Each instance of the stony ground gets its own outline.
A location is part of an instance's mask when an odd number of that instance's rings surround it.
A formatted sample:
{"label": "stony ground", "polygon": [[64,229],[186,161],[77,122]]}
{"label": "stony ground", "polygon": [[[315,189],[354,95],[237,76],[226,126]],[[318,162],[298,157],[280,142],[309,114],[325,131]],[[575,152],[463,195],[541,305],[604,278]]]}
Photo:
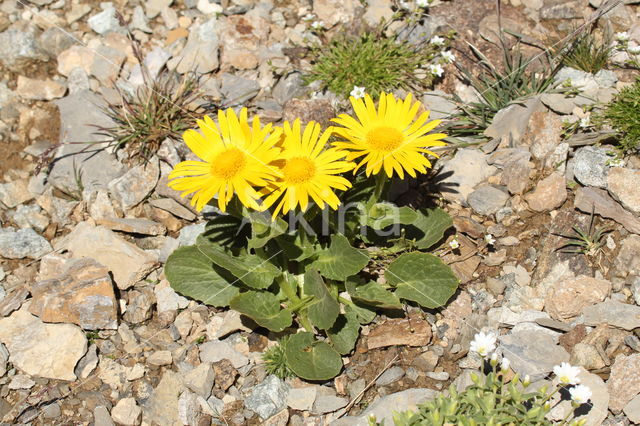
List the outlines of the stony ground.
{"label": "stony ground", "polygon": [[[112,124],[97,106],[118,97],[113,85],[131,91],[142,83],[139,65],[115,9],[121,12],[153,73],[164,67],[182,73],[195,70],[208,76],[205,92],[219,107],[246,105],[270,122],[301,115],[324,122],[333,116],[340,99],[303,87],[299,71],[309,67],[299,48],[317,40],[301,17],[311,12],[327,26],[329,36],[341,32],[339,23],[374,22],[390,13],[391,0],[374,0],[366,8],[354,0],[222,0],[220,4],[202,0],[120,0],[113,4],[73,0],[4,0],[0,5],[0,220],[0,419],[4,424],[186,424],[363,425],[368,414],[389,418],[391,410],[412,407],[453,383],[462,390],[481,361],[468,351],[470,338],[481,329],[500,333],[499,350],[512,361],[513,370],[543,382],[555,365],[565,360],[582,367],[581,380],[594,391],[587,424],[627,425],[640,422],[640,205],[640,159],[634,155],[612,163],[612,146],[591,144],[578,137],[561,140],[562,122],[583,119],[581,105],[607,101],[635,75],[616,69],[592,75],[565,68],[557,79],[571,78],[581,95],[546,94],[503,110],[485,133],[490,143],[448,150],[431,177],[413,183],[404,196],[412,200],[436,195],[453,217],[459,249],[438,252],[462,280],[460,290],[444,309],[430,312],[409,308],[408,317],[380,316],[365,329],[341,376],[324,384],[267,377],[260,354],[279,337],[251,327],[233,311],[220,311],[176,295],[164,277],[162,264],[177,246],[192,244],[205,223],[166,183],[169,170],[186,154],[180,141],[166,140],[148,167],[128,166],[106,149],[87,153],[85,143],[105,140],[93,128]],[[594,0],[514,0],[503,6],[503,26],[540,40],[589,17],[602,2]],[[497,24],[493,0],[434,2],[425,28],[432,34],[456,29],[461,50],[466,40],[488,46],[480,36],[491,38]],[[601,251],[590,256],[557,252],[574,225],[587,229],[592,211],[597,225],[611,230]],[[434,92],[417,94],[436,116],[447,117],[455,107],[442,96],[454,92],[470,100],[470,89],[455,78],[452,65]],[[601,20],[615,31],[629,31],[632,45],[640,41],[639,10],[632,0],[623,2]],[[57,159],[49,170],[38,168],[38,160],[51,151]],[[564,418],[566,404],[551,411],[554,419]]]}

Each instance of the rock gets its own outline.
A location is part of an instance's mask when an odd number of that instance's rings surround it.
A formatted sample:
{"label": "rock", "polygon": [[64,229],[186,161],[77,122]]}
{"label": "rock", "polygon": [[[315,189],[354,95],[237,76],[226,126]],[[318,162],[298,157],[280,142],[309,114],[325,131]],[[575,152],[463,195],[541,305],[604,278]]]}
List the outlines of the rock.
{"label": "rock", "polygon": [[608,156],[609,150],[601,147],[591,146],[587,146],[577,150],[574,157],[573,170],[574,175],[577,180],[584,185],[602,188],[606,188],[607,184],[607,176],[610,168],[609,163],[612,157]]}
{"label": "rock", "polygon": [[201,362],[206,362],[215,363],[224,359],[226,359],[230,361],[234,368],[239,368],[248,364],[249,360],[246,356],[235,350],[229,343],[222,341],[210,341],[199,345]]}
{"label": "rock", "polygon": [[531,114],[527,125],[527,129],[523,135],[521,142],[522,145],[529,146],[530,151],[534,158],[541,160],[546,158],[561,142],[561,135],[563,131],[563,124],[559,117],[554,113],[546,111],[536,111]]}
{"label": "rock", "polygon": [[134,426],[139,424],[140,417],[142,413],[142,409],[137,404],[135,398],[121,398],[113,408],[111,412],[111,418],[117,423],[126,426]]}
{"label": "rock", "polygon": [[[144,57],[143,63],[146,71],[151,79],[156,79],[162,69],[171,57],[171,53],[159,47],[156,47]],[[144,84],[144,80],[142,71],[142,67],[138,65],[133,68],[128,80],[131,85],[136,87]],[[169,11],[173,9],[165,9]],[[160,155],[159,151],[157,154]]]}
{"label": "rock", "polygon": [[313,13],[317,15],[318,20],[322,21],[329,28],[341,22],[345,23],[350,21],[354,18],[356,10],[358,6],[358,2],[353,0],[317,0],[313,2]]}
{"label": "rock", "polygon": [[0,119],[5,120],[12,120],[19,117],[20,113],[19,108],[20,103],[17,96],[14,91],[8,88],[4,82],[0,82]]}
{"label": "rock", "polygon": [[630,276],[636,276],[640,275],[640,236],[636,235],[631,235],[623,240],[615,262],[616,268],[616,275],[625,277]]}
{"label": "rock", "polygon": [[95,426],[116,426],[112,419],[106,407],[100,405],[96,406],[93,412]]}
{"label": "rock", "polygon": [[160,381],[149,398],[143,405],[145,416],[149,423],[154,422],[160,425],[171,425],[182,424],[178,413],[179,401],[179,396],[184,390],[184,386],[179,374],[169,370],[165,370]]}
{"label": "rock", "polygon": [[164,280],[165,286],[161,286],[162,282],[156,286],[154,286],[154,292],[156,297],[157,309],[159,313],[170,311],[175,311],[186,308],[189,304],[189,300],[175,292],[168,284],[169,283]]}
{"label": "rock", "polygon": [[86,330],[107,329],[117,329],[118,323],[117,317],[118,307],[114,292],[113,285],[108,269],[91,258],[69,260],[62,275],[56,278],[37,282],[30,288],[33,298],[28,310],[43,321],[58,323],[74,323]]}
{"label": "rock", "polygon": [[290,99],[297,98],[304,96],[308,89],[304,85],[301,75],[297,72],[294,72],[280,78],[280,79],[274,87],[272,91],[272,95],[278,104],[282,106],[286,104]]}
{"label": "rock", "polygon": [[86,379],[94,371],[98,364],[99,360],[97,353],[97,347],[95,344],[91,344],[88,349],[87,352],[79,362],[74,371],[77,377],[81,379]]}
{"label": "rock", "polygon": [[79,67],[74,67],[69,73],[67,77],[67,82],[69,93],[69,95],[74,95],[80,92],[84,91],[88,91],[90,88],[89,78],[87,72],[83,69]]}
{"label": "rock", "polygon": [[131,20],[131,27],[146,33],[153,33],[152,29],[148,27],[149,22],[142,7],[138,5],[134,8]]}
{"label": "rock", "polygon": [[26,205],[22,204],[17,207],[14,212],[8,212],[8,214],[16,225],[23,229],[26,228],[33,228],[39,232],[43,232],[49,223],[48,217],[42,213],[42,209],[37,205]]}
{"label": "rock", "polygon": [[146,164],[137,165],[129,170],[121,176],[111,181],[108,186],[112,199],[124,212],[134,207],[145,199],[155,187],[158,181],[160,172],[159,167],[158,160],[154,158]]}
{"label": "rock", "polygon": [[395,382],[401,379],[406,374],[403,368],[398,366],[394,366],[385,371],[375,382],[377,386],[385,386]]}
{"label": "rock", "polygon": [[533,382],[544,378],[552,371],[554,366],[558,365],[562,362],[568,362],[570,358],[569,353],[563,348],[555,344],[553,337],[545,333],[530,331],[522,331],[499,337],[500,347],[504,354],[511,362],[511,368],[522,377],[528,374]]}
{"label": "rock", "polygon": [[26,286],[19,286],[16,288],[7,295],[4,296],[0,302],[0,317],[4,317],[8,315],[21,307],[22,304],[29,294],[29,292]]}
{"label": "rock", "polygon": [[592,306],[588,306],[583,310],[584,320],[584,324],[594,326],[602,324],[607,324],[614,327],[630,330],[640,327],[640,306],[631,305],[616,301],[609,300]]}
{"label": "rock", "polygon": [[505,205],[509,198],[509,195],[505,192],[491,185],[483,185],[468,195],[467,202],[475,212],[482,215],[487,216],[494,214]]}
{"label": "rock", "polygon": [[619,414],[629,402],[640,393],[640,354],[635,354],[628,356],[621,354],[616,357],[611,369],[611,371],[607,385],[610,397],[609,408],[614,414]]}
{"label": "rock", "polygon": [[105,35],[111,32],[119,32],[125,34],[127,29],[121,25],[117,16],[117,12],[111,3],[102,3],[103,7],[103,11],[90,17],[87,21],[88,24],[92,30],[101,35]]}
{"label": "rock", "polygon": [[415,347],[425,346],[429,344],[432,336],[431,327],[428,322],[423,319],[416,316],[410,318],[394,319],[390,319],[372,329],[367,337],[367,346],[369,350],[396,345],[403,345]]}
{"label": "rock", "polygon": [[10,362],[22,371],[32,376],[71,381],[77,380],[73,370],[78,361],[85,353],[87,349],[87,340],[81,329],[74,325],[68,324],[47,324],[23,309],[13,313],[9,317],[0,319],[0,340],[7,348],[10,354]]}
{"label": "rock", "polygon": [[577,316],[582,312],[584,308],[603,301],[609,294],[611,290],[611,284],[609,281],[581,275],[575,278],[567,280],[559,280],[552,285],[547,291],[545,302],[545,310],[550,314],[552,318],[560,320],[567,320]]}
{"label": "rock", "polygon": [[150,289],[144,287],[141,291],[133,290],[128,293],[128,304],[127,309],[123,316],[125,320],[130,323],[137,324],[141,323],[151,318],[153,313],[153,294]]}
{"label": "rock", "polygon": [[595,346],[591,344],[579,342],[573,346],[570,361],[571,365],[576,365],[581,366],[588,370],[595,370],[606,367],[606,365]]}
{"label": "rock", "polygon": [[293,98],[285,103],[283,111],[284,120],[292,122],[298,117],[301,121],[302,125],[304,125],[311,121],[315,121],[324,126],[330,125],[330,121],[335,115],[334,109],[329,100],[325,99],[301,99]]}
{"label": "rock", "polygon": [[77,41],[72,38],[63,30],[59,27],[53,26],[44,31],[39,38],[39,43],[42,49],[52,58],[56,58],[60,53],[73,45]]}
{"label": "rock", "polygon": [[562,142],[564,143],[559,144],[550,155],[546,157],[544,166],[546,170],[557,171],[563,174],[566,172],[566,167],[567,159],[570,148],[568,143]]}
{"label": "rock", "polygon": [[270,29],[268,21],[259,16],[230,15],[226,20],[220,29],[220,37],[225,41],[222,47],[221,60],[222,68],[224,69],[230,66],[239,70],[254,69],[259,65],[258,50],[261,40],[267,39]]}
{"label": "rock", "polygon": [[523,194],[529,183],[529,178],[532,168],[528,158],[520,160],[508,162],[504,167],[501,179],[501,184],[506,186],[510,194]]}
{"label": "rock", "polygon": [[181,424],[186,425],[193,425],[197,424],[198,420],[198,415],[201,410],[201,406],[198,396],[193,393],[188,391],[184,391],[180,396],[178,402],[178,417],[180,418]]}
{"label": "rock", "polygon": [[202,222],[200,223],[186,226],[181,229],[178,239],[180,246],[194,245],[198,236],[204,232],[206,226],[206,222]]}
{"label": "rock", "polygon": [[[91,67],[95,58],[96,52],[84,46],[74,45],[63,51],[58,54],[57,59],[58,65],[57,69],[60,74],[70,77],[74,72],[77,75],[79,69],[84,71],[85,75],[89,75],[91,71]],[[77,90],[72,91],[70,83],[70,91],[73,95]]]}
{"label": "rock", "polygon": [[363,18],[370,26],[374,27],[380,23],[382,19],[389,21],[392,16],[394,12],[391,8],[392,4],[390,0],[372,0],[367,2],[365,14],[364,13]]}
{"label": "rock", "polygon": [[9,208],[14,208],[34,198],[28,189],[28,182],[25,180],[17,180],[4,184],[0,184],[0,202]]}
{"label": "rock", "polygon": [[561,84],[567,81],[571,83],[572,87],[576,88],[583,92],[587,92],[591,93],[595,91],[600,87],[593,74],[569,67],[564,67],[556,74],[555,81]]}
{"label": "rock", "polygon": [[318,395],[316,399],[311,410],[311,413],[316,414],[325,414],[334,412],[346,406],[349,401],[345,398],[339,397],[335,395]]}
{"label": "rock", "polygon": [[13,376],[10,383],[9,382],[8,388],[13,390],[24,389],[29,389],[33,387],[35,383],[29,376],[21,374],[16,374],[18,375]]}
{"label": "rock", "polygon": [[423,96],[421,100],[425,108],[430,111],[429,119],[445,119],[451,117],[456,112],[457,108],[456,104],[449,99],[451,97],[441,90],[435,90],[430,92],[426,92]]}
{"label": "rock", "polygon": [[[57,149],[49,178],[51,184],[64,192],[77,187],[75,177],[78,172],[82,173],[83,187],[88,190],[106,188],[107,184],[117,177],[123,175],[124,169],[114,156],[105,150],[100,150],[105,145],[98,142],[104,142],[106,138],[95,133],[97,127],[110,127],[115,124],[102,112],[98,106],[103,105],[102,99],[88,91],[83,91],[55,101],[60,111],[61,122],[60,139],[61,146]],[[87,150],[85,144],[76,144],[68,143],[79,141],[95,143],[95,149]]]}
{"label": "rock", "polygon": [[289,391],[289,386],[277,377],[273,375],[269,375],[263,382],[255,386],[244,402],[246,408],[255,412],[264,420],[274,415],[286,407],[287,395]]}
{"label": "rock", "polygon": [[22,229],[15,231],[14,228],[9,227],[5,228],[0,228],[0,256],[10,259],[21,259],[26,258],[37,259],[52,251],[52,248],[48,241],[36,233],[33,229],[29,228]]}
{"label": "rock", "polygon": [[566,182],[563,174],[559,172],[554,172],[549,176],[540,181],[533,192],[525,196],[525,199],[532,210],[540,212],[553,210],[561,206],[566,201],[567,197]]}
{"label": "rock", "polygon": [[0,61],[9,69],[15,72],[21,72],[22,68],[35,61],[47,61],[48,57],[39,47],[37,40],[40,32],[34,24],[22,21],[13,25],[5,31],[0,34]]}
{"label": "rock", "polygon": [[302,411],[310,411],[316,398],[318,391],[318,386],[306,386],[305,387],[293,388],[287,393],[287,406],[295,410]]}
{"label": "rock", "polygon": [[260,90],[260,85],[256,80],[245,78],[227,73],[223,73],[220,80],[221,82],[220,91],[223,96],[223,103],[225,107],[237,106],[245,103],[256,96]]}
{"label": "rock", "polygon": [[25,99],[34,100],[50,100],[63,97],[66,91],[66,87],[58,82],[51,80],[41,80],[31,79],[20,75],[18,76],[16,92],[20,96]]}
{"label": "rock", "polygon": [[522,104],[513,104],[499,111],[493,119],[491,124],[484,132],[485,136],[501,140],[508,137],[512,142],[514,146],[519,147],[521,139],[526,131],[531,117],[534,112],[544,111],[544,106],[537,96],[530,99]]}
{"label": "rock", "polygon": [[567,115],[572,114],[573,110],[576,106],[572,100],[568,98],[562,93],[546,93],[542,94],[540,98],[543,104],[555,112],[561,114]]}
{"label": "rock", "polygon": [[112,272],[114,280],[120,290],[127,289],[146,276],[156,265],[156,259],[151,255],[119,237],[114,233],[106,228],[92,225],[88,222],[80,222],[60,245],[71,252],[77,258],[84,257],[89,255],[97,261],[105,266]]}
{"label": "rock", "polygon": [[640,235],[640,220],[633,214],[627,211],[618,203],[610,197],[606,191],[594,188],[579,188],[576,193],[574,201],[575,208],[586,213],[590,213],[593,211],[597,214],[614,220],[622,225],[629,231]]}
{"label": "rock", "polygon": [[184,375],[184,382],[185,386],[203,398],[207,399],[211,394],[215,378],[215,373],[210,363],[201,363],[201,364]]}
{"label": "rock", "polygon": [[94,57],[89,70],[89,74],[93,76],[104,86],[110,87],[117,78],[123,63],[126,59],[126,52],[120,49],[109,46],[101,45],[96,48]]}
{"label": "rock", "polygon": [[[4,345],[5,344],[0,343],[0,378],[4,376],[6,374],[7,368],[7,363],[9,359],[9,353]],[[315,400],[315,395],[314,398]]]}
{"label": "rock", "polygon": [[159,15],[164,9],[170,7],[174,0],[151,0],[144,3],[146,10],[147,18],[152,19]]}
{"label": "rock", "polygon": [[640,214],[640,170],[617,167],[611,168],[607,177],[607,188],[610,194],[624,206],[628,210],[636,214]]}
{"label": "rock", "polygon": [[129,233],[158,236],[166,234],[166,227],[160,223],[148,219],[140,218],[133,218],[129,217],[123,218],[112,217],[110,218],[103,218],[95,221],[97,224],[105,226],[111,230]]}
{"label": "rock", "polygon": [[173,360],[171,352],[166,350],[156,351],[151,354],[151,355],[147,357],[147,363],[154,366],[158,366],[171,365],[173,362]]}
{"label": "rock", "polygon": [[220,41],[219,40],[217,27],[220,25],[217,19],[214,17],[199,25],[194,25],[190,30],[187,42],[181,53],[168,61],[168,66],[171,70],[175,68],[178,73],[195,72],[199,74],[209,73],[217,69],[219,65],[218,53]]}
{"label": "rock", "polygon": [[196,215],[190,210],[180,204],[174,200],[170,198],[162,198],[158,199],[150,200],[149,204],[155,207],[169,212],[175,216],[190,221],[196,220]]}
{"label": "rock", "polygon": [[636,395],[630,402],[626,404],[623,410],[625,414],[631,422],[636,423],[640,423],[640,395]]}
{"label": "rock", "polygon": [[454,157],[446,162],[438,174],[437,181],[444,198],[452,201],[465,202],[470,194],[476,186],[497,172],[496,168],[487,164],[487,156],[477,149],[463,148],[457,151]]}
{"label": "rock", "polygon": [[198,0],[196,7],[199,11],[206,15],[218,14],[222,13],[223,9],[221,5],[207,0]]}

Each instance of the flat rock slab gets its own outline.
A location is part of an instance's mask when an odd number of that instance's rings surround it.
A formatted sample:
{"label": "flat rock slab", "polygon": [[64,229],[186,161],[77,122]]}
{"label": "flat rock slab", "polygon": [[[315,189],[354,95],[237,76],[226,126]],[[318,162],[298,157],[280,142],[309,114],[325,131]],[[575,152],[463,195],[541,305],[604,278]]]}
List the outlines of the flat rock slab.
{"label": "flat rock slab", "polygon": [[19,259],[26,258],[37,259],[52,251],[52,248],[49,242],[30,228],[16,230],[13,228],[9,227],[7,228],[0,228],[0,256],[10,259]]}
{"label": "flat rock slab", "polygon": [[562,362],[568,362],[570,358],[570,354],[563,348],[555,344],[553,337],[546,333],[535,331],[525,330],[500,337],[501,346],[503,355],[511,361],[512,369],[522,377],[529,375],[532,381],[540,380],[545,377],[552,371],[554,366],[558,365]]}
{"label": "flat rock slab", "polygon": [[87,330],[106,329],[117,329],[118,324],[117,315],[117,301],[114,293],[113,284],[107,268],[90,258],[70,260],[63,274],[56,278],[38,282],[31,287],[33,298],[28,310],[44,321],[58,323],[74,323]]}
{"label": "flat rock slab", "polygon": [[640,219],[635,215],[624,209],[621,205],[611,198],[605,190],[585,187],[578,189],[575,196],[574,205],[576,209],[588,213],[594,212],[606,218],[609,218],[619,223],[629,231],[633,233],[640,234]]}
{"label": "flat rock slab", "polygon": [[566,320],[578,316],[584,308],[603,301],[607,297],[611,290],[612,286],[609,281],[582,275],[575,278],[566,280],[559,280],[552,285],[547,292],[545,300],[545,310],[549,313],[552,318],[559,320]]}
{"label": "flat rock slab", "polygon": [[406,318],[400,319],[391,319],[373,329],[367,337],[367,346],[369,350],[384,347],[396,345],[415,346],[426,346],[431,340],[432,334],[430,325],[425,321],[413,316],[410,320]]}
{"label": "flat rock slab", "polygon": [[640,214],[640,170],[636,170],[619,167],[615,167],[610,170],[607,179],[607,188],[611,195],[617,200],[627,209],[636,214]]}
{"label": "flat rock slab", "polygon": [[612,367],[609,379],[607,385],[610,397],[609,408],[614,414],[621,412],[626,405],[635,397],[640,393],[640,354],[635,354],[627,356],[621,354],[617,356]]}
{"label": "flat rock slab", "polygon": [[630,330],[640,327],[640,307],[615,301],[609,300],[598,304],[586,307],[583,311],[585,325],[596,326],[602,324],[607,324],[614,327]]}
{"label": "flat rock slab", "polygon": [[79,327],[71,324],[47,324],[23,309],[15,312],[10,316],[0,320],[0,342],[4,343],[10,354],[10,362],[28,375],[46,378],[73,381],[77,379],[73,369],[87,350],[87,341],[85,335]]}
{"label": "flat rock slab", "polygon": [[75,258],[91,257],[108,268],[112,272],[115,283],[122,290],[127,289],[146,276],[149,272],[155,268],[157,259],[152,255],[123,239],[107,228],[100,226],[94,226],[88,222],[81,222],[74,229],[60,244],[64,248],[72,252]]}
{"label": "flat rock slab", "polygon": [[148,219],[140,218],[122,218],[113,217],[109,218],[101,218],[96,221],[99,225],[103,225],[112,230],[136,234],[157,236],[166,234],[166,227],[160,223]]}

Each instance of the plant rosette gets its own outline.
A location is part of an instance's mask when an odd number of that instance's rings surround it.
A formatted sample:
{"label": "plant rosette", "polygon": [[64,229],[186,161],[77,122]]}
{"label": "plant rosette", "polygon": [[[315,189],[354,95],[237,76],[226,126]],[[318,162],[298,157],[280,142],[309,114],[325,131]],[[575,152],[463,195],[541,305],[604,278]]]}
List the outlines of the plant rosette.
{"label": "plant rosette", "polygon": [[[439,122],[428,122],[428,112],[418,113],[420,105],[409,96],[402,101],[384,93],[377,108],[368,94],[361,99],[350,97],[357,118],[344,114],[333,120],[343,127],[323,130],[313,121],[303,129],[298,120],[281,128],[262,127],[257,117],[250,126],[245,109],[238,118],[232,110],[220,111],[218,125],[208,118],[199,122],[201,132],[191,130],[185,133],[185,142],[202,161],[186,161],[175,166],[169,185],[192,197],[192,203],[199,209],[217,197],[217,204],[224,213],[212,217],[194,245],[179,248],[168,258],[165,268],[166,277],[177,292],[208,305],[234,309],[264,328],[276,332],[288,331],[290,335],[281,341],[281,347],[268,355],[282,375],[292,373],[306,380],[328,380],[341,373],[343,356],[353,351],[362,325],[371,322],[379,310],[400,310],[407,301],[429,309],[442,307],[457,290],[459,282],[449,267],[428,250],[441,243],[453,220],[441,208],[419,209],[398,206],[382,197],[391,177],[425,173],[431,165],[426,155],[435,155],[427,148],[442,145],[443,134],[431,133]],[[384,256],[386,269],[382,277],[375,276],[366,266]]]}

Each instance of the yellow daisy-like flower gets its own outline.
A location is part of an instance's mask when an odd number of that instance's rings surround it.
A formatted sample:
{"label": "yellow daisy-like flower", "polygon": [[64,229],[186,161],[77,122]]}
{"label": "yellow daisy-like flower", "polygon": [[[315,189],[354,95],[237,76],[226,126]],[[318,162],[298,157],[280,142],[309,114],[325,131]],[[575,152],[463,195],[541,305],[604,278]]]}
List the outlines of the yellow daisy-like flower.
{"label": "yellow daisy-like flower", "polygon": [[259,117],[255,117],[250,127],[247,117],[247,108],[242,108],[239,118],[232,109],[218,111],[218,125],[207,115],[203,120],[197,120],[201,133],[191,129],[183,133],[183,139],[188,146],[202,161],[184,161],[175,166],[169,177],[169,187],[183,192],[182,197],[194,194],[190,202],[199,211],[217,194],[219,210],[224,211],[235,193],[243,205],[258,210],[262,208],[257,201],[261,196],[254,187],[264,187],[277,176],[279,170],[270,163],[278,158],[281,150],[275,146],[281,135],[281,128],[272,129],[271,123],[261,128]]}
{"label": "yellow daisy-like flower", "polygon": [[265,192],[271,191],[265,200],[264,204],[265,209],[277,203],[273,213],[273,219],[281,212],[285,214],[294,209],[299,205],[303,211],[307,209],[310,197],[321,209],[327,204],[335,210],[339,206],[340,202],[333,189],[344,190],[352,186],[347,179],[336,175],[350,170],[354,167],[353,163],[343,160],[347,153],[334,148],[325,149],[326,144],[332,132],[331,126],[320,135],[321,127],[318,123],[312,121],[301,131],[300,119],[296,119],[291,127],[289,122],[284,122],[284,137],[282,141],[283,150],[281,156],[279,177],[274,183],[265,188]]}
{"label": "yellow daisy-like flower", "polygon": [[395,172],[402,180],[405,172],[416,178],[416,171],[424,174],[431,164],[424,154],[438,156],[425,148],[446,145],[442,139],[447,136],[441,133],[427,134],[440,124],[440,120],[428,121],[429,111],[424,112],[414,120],[421,105],[420,101],[412,103],[411,93],[403,100],[396,100],[392,94],[381,93],[377,111],[371,98],[368,94],[362,99],[349,98],[358,120],[345,113],[332,120],[344,127],[337,127],[334,132],[347,140],[334,142],[335,147],[349,151],[346,160],[354,160],[363,156],[354,171],[366,164],[366,175],[377,174],[383,167],[387,177],[392,177]]}

